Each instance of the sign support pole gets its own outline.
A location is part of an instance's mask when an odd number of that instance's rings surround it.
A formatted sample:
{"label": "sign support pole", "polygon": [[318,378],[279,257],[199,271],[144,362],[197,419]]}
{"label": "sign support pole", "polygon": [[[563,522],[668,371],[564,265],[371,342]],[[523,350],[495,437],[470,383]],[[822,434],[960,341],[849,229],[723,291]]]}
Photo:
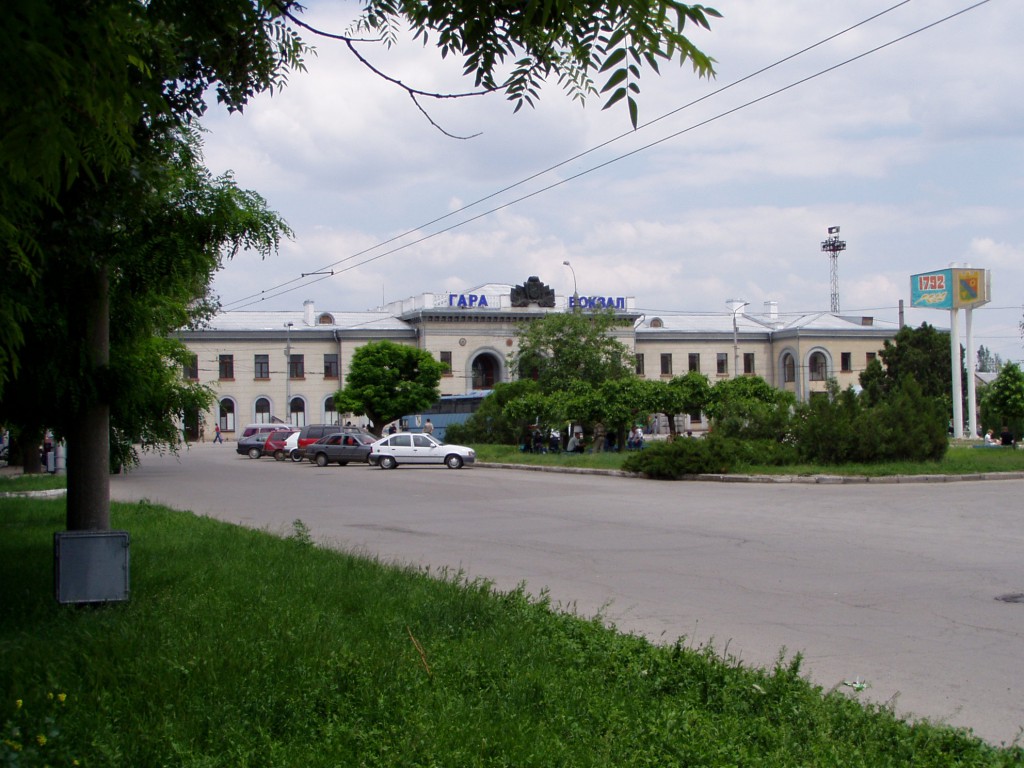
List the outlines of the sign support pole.
{"label": "sign support pole", "polygon": [[951,325],[950,336],[952,384],[953,428],[953,438],[963,438],[963,413],[959,331],[958,324],[958,309],[955,307],[950,310],[950,321]]}
{"label": "sign support pole", "polygon": [[967,338],[966,342],[967,370],[968,377],[967,386],[967,393],[969,437],[973,439],[978,436],[977,421],[976,388],[975,373],[977,365],[977,356],[974,343],[973,332],[973,307],[966,308],[966,332]]}

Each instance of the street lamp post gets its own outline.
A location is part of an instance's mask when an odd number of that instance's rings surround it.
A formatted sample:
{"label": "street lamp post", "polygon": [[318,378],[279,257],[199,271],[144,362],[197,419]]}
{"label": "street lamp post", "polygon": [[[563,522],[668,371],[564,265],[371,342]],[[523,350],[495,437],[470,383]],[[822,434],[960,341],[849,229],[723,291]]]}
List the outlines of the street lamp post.
{"label": "street lamp post", "polygon": [[576,275],[570,261],[566,260],[563,261],[563,265],[568,267],[572,274],[574,286],[573,301],[573,311],[579,311],[579,297],[577,289]]}
{"label": "street lamp post", "polygon": [[287,423],[291,424],[291,397],[290,386],[291,374],[290,359],[291,354],[290,337],[290,329],[295,325],[291,322],[284,323],[286,330],[286,346],[285,350],[286,360],[285,372],[286,378],[286,401],[285,403]]}
{"label": "street lamp post", "polygon": [[748,306],[749,302],[734,299],[730,299],[727,304],[732,310],[734,353],[733,378],[738,377],[739,365],[738,325],[737,320],[737,314],[744,308]]}

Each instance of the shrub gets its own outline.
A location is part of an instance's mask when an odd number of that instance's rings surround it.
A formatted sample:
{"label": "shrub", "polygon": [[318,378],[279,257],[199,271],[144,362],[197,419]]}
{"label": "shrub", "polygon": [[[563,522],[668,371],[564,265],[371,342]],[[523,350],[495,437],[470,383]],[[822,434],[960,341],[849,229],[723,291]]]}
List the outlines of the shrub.
{"label": "shrub", "polygon": [[727,473],[736,462],[733,441],[713,438],[703,439],[680,438],[672,441],[651,444],[642,451],[631,455],[623,462],[622,467],[625,471],[639,472],[653,479],[677,480],[688,475]]}

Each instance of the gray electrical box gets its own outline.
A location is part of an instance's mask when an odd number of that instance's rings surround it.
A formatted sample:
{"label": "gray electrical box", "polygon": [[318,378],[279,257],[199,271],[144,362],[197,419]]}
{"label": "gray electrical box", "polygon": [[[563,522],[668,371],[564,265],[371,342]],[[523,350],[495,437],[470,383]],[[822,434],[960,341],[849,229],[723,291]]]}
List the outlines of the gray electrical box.
{"label": "gray electrical box", "polygon": [[63,531],[54,533],[55,595],[58,603],[92,603],[126,601],[129,596],[129,536],[127,531]]}

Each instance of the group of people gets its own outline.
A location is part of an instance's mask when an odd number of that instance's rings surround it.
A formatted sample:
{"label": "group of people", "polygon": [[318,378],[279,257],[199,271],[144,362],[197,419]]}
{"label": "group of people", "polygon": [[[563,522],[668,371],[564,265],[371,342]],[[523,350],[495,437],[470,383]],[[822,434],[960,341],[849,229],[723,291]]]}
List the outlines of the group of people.
{"label": "group of people", "polygon": [[[572,431],[563,449],[561,441],[561,434],[556,430],[552,430],[545,435],[539,428],[533,428],[524,441],[521,447],[523,451],[537,453],[556,453],[563,451],[569,453],[583,453],[585,446],[584,435],[578,431]],[[644,446],[645,439],[642,427],[638,426],[629,432],[626,442],[626,449],[630,451],[641,450]],[[611,433],[605,434],[595,432],[594,439],[594,446],[600,439],[603,450],[616,450]]]}
{"label": "group of people", "polygon": [[997,438],[994,434],[994,430],[989,429],[984,436],[984,442],[986,446],[1008,446],[1015,447],[1016,445],[1013,434],[1005,424],[1001,430],[1000,434]]}

